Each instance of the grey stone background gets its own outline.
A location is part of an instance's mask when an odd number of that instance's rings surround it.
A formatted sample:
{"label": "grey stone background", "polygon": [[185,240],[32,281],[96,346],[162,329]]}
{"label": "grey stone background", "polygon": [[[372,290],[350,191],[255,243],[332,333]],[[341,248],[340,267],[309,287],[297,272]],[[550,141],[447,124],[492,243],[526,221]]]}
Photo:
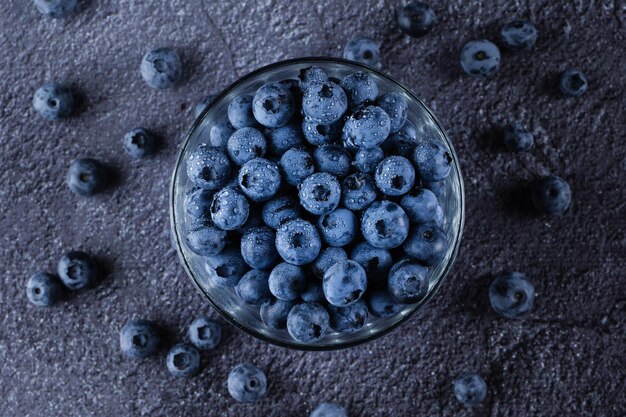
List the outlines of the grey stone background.
{"label": "grey stone background", "polygon": [[[440,21],[432,33],[418,41],[401,35],[392,16],[400,1],[280,1],[88,0],[66,21],[44,19],[29,0],[0,1],[0,264],[4,268],[0,281],[0,416],[209,416],[304,416],[320,401],[335,401],[347,406],[351,416],[529,416],[626,416],[625,172],[626,168],[624,2],[619,0],[432,1]],[[454,141],[466,180],[467,218],[464,239],[456,267],[428,308],[394,333],[366,345],[338,352],[306,353],[267,345],[225,324],[225,338],[218,350],[203,355],[204,371],[190,381],[169,376],[162,354],[144,361],[127,360],[118,351],[118,330],[127,319],[140,316],[160,322],[176,342],[194,316],[209,310],[183,272],[168,239],[168,187],[177,149],[193,120],[192,107],[202,96],[219,90],[251,70],[278,60],[301,56],[340,55],[343,45],[357,33],[381,40],[383,69],[412,88],[436,114]],[[59,256],[71,248],[96,254],[107,270],[100,285],[48,310],[34,308],[25,301],[25,281],[36,270],[54,270]],[[538,25],[539,39],[534,52],[516,55],[504,52],[499,75],[485,81],[462,75],[457,58],[464,42],[477,38],[495,39],[500,26],[513,18],[528,18]],[[494,272],[520,269],[532,279],[537,291],[536,306],[529,319],[516,323],[498,318],[488,309],[487,288]],[[71,194],[63,181],[70,160],[84,155],[102,159],[119,173],[119,184],[106,193],[87,200]],[[573,185],[573,206],[563,217],[547,218],[533,213],[524,185],[537,176],[549,173],[564,177]],[[184,80],[172,91],[153,91],[141,80],[138,69],[142,54],[156,45],[176,48],[185,63]],[[80,112],[68,120],[50,124],[30,109],[34,89],[49,79],[69,84],[81,96]],[[231,367],[248,360],[264,369],[270,382],[266,399],[254,405],[238,405],[226,392],[226,378]],[[473,410],[462,407],[453,398],[450,379],[465,371],[480,371],[490,387],[486,402]],[[121,136],[134,126],[143,126],[159,134],[162,145],[155,157],[134,163],[122,151]],[[515,119],[530,127],[536,136],[536,148],[525,154],[507,153],[500,144],[501,128]],[[581,67],[590,78],[590,89],[581,99],[564,99],[555,87],[559,72],[569,67]]]}

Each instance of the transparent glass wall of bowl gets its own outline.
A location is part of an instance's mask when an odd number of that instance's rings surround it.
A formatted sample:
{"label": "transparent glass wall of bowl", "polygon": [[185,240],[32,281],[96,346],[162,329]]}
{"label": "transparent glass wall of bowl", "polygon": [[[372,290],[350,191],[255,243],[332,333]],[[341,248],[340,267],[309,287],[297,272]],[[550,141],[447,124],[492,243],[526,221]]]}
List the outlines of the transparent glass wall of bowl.
{"label": "transparent glass wall of bowl", "polygon": [[455,165],[450,175],[445,181],[445,197],[440,203],[444,209],[446,220],[444,227],[450,246],[445,258],[437,267],[431,269],[431,278],[429,294],[422,302],[408,306],[396,316],[381,319],[373,317],[364,328],[354,334],[339,334],[331,331],[324,339],[312,345],[298,342],[292,339],[286,331],[267,328],[260,319],[258,307],[246,305],[241,301],[232,288],[223,288],[216,285],[208,279],[203,258],[193,253],[186,245],[184,237],[185,225],[188,219],[184,211],[183,202],[185,194],[192,186],[186,175],[185,161],[189,152],[200,144],[209,142],[209,131],[214,124],[226,120],[228,104],[237,96],[245,93],[252,94],[261,86],[269,82],[274,82],[289,78],[297,78],[300,69],[314,64],[326,70],[329,76],[341,78],[352,73],[365,70],[364,67],[347,63],[319,60],[302,60],[296,63],[275,64],[253,78],[240,80],[216,102],[209,109],[191,132],[183,148],[176,168],[172,186],[172,221],[181,259],[199,290],[221,313],[227,315],[230,320],[254,335],[275,343],[303,349],[312,348],[336,348],[362,342],[397,325],[413,312],[419,309],[432,295],[449,270],[456,255],[463,222],[463,188],[457,159],[449,141],[428,109],[407,90],[399,84],[380,73],[372,73],[379,86],[380,94],[391,91],[396,91],[404,95],[409,105],[409,118],[416,126],[420,137],[438,140],[450,149]]}

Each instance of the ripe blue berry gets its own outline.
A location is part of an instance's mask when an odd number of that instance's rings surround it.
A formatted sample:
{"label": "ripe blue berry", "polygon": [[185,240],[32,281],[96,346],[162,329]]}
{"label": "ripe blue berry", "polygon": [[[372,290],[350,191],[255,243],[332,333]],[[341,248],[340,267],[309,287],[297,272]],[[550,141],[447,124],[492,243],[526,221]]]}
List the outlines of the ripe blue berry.
{"label": "ripe blue berry", "polygon": [[376,199],[377,193],[376,187],[374,181],[371,176],[363,173],[356,173],[348,176],[343,180],[342,187],[342,202],[344,206],[351,210],[363,210],[366,208]]}
{"label": "ripe blue berry", "polygon": [[220,344],[222,332],[220,324],[216,322],[208,317],[203,315],[193,320],[189,327],[187,334],[191,344],[200,350],[211,350],[216,348]]}
{"label": "ripe blue berry", "polygon": [[325,298],[322,287],[322,282],[315,277],[310,277],[310,275],[307,279],[306,286],[304,290],[300,295],[301,299],[305,302],[312,302],[323,303],[325,302]]}
{"label": "ripe blue berry", "polygon": [[570,97],[579,97],[587,91],[588,87],[588,80],[585,74],[581,70],[577,69],[569,69],[562,73],[559,86],[561,91],[565,96]]}
{"label": "ripe blue berry", "polygon": [[413,161],[421,179],[425,181],[440,181],[447,178],[451,170],[452,162],[452,157],[449,150],[442,144],[433,140],[425,140],[416,146],[413,155]]}
{"label": "ripe blue berry", "polygon": [[124,135],[123,140],[123,145],[126,152],[133,158],[142,158],[151,154],[154,152],[156,145],[156,141],[153,135],[144,128],[139,127],[132,130]]}
{"label": "ripe blue berry", "polygon": [[328,306],[328,310],[330,319],[330,327],[337,332],[344,333],[353,333],[363,328],[367,322],[368,316],[368,308],[366,302],[362,299],[349,306],[345,307],[337,307],[332,305]]}
{"label": "ripe blue berry", "polygon": [[191,377],[197,375],[200,370],[200,353],[194,346],[184,343],[180,343],[173,346],[169,351],[167,355],[166,362],[168,371],[173,375],[177,377]]}
{"label": "ripe blue berry", "polygon": [[44,272],[37,272],[28,279],[26,291],[28,299],[31,303],[39,307],[48,307],[60,300],[63,294],[63,290],[58,278],[51,274]]}
{"label": "ripe blue berry", "polygon": [[280,164],[286,180],[291,185],[296,186],[302,182],[305,178],[314,173],[315,169],[313,158],[306,150],[298,148],[292,148],[285,152],[280,159]]}
{"label": "ripe blue berry", "polygon": [[320,403],[311,413],[308,417],[348,417],[346,410],[342,407],[333,403],[329,403]]}
{"label": "ripe blue berry", "polygon": [[356,217],[351,210],[344,208],[337,208],[331,212],[322,215],[318,218],[317,225],[323,240],[327,244],[331,246],[344,246],[349,244],[355,237],[358,232],[357,221]]}
{"label": "ripe blue berry", "polygon": [[260,269],[268,269],[275,265],[278,259],[278,253],[275,246],[275,232],[266,227],[252,228],[245,232],[241,239],[241,253],[245,261],[251,268]]}
{"label": "ripe blue berry", "polygon": [[54,18],[58,19],[67,17],[71,13],[76,9],[77,4],[77,0],[34,0],[35,5],[41,13],[48,17]]}
{"label": "ripe blue berry", "polygon": [[260,308],[260,315],[261,319],[265,325],[273,329],[285,329],[287,324],[287,318],[289,313],[296,303],[293,301],[285,301],[276,299],[272,299],[271,301],[263,303]]}
{"label": "ripe blue berry", "polygon": [[266,377],[262,370],[250,363],[243,363],[234,367],[229,374],[227,382],[228,391],[235,400],[242,403],[251,403],[259,400],[265,395],[267,387],[267,382]]}
{"label": "ripe blue berry", "polygon": [[279,169],[275,163],[263,158],[256,158],[245,163],[241,168],[238,175],[238,184],[247,197],[256,202],[266,201],[272,198],[277,192],[281,184],[281,177]]}
{"label": "ripe blue berry", "polygon": [[195,118],[198,118],[203,112],[213,101],[217,96],[215,95],[207,95],[199,102],[194,106],[194,114]]}
{"label": "ripe blue berry", "polygon": [[223,230],[235,230],[242,226],[247,220],[249,213],[249,204],[245,196],[232,187],[227,187],[215,193],[211,207],[211,218],[216,226]]}
{"label": "ripe blue berry", "polygon": [[278,229],[276,237],[276,247],[281,257],[286,261],[294,265],[303,265],[312,262],[318,255],[321,249],[321,239],[315,227],[310,223],[301,219],[296,219],[285,224]]}
{"label": "ripe blue berry", "polygon": [[106,170],[102,164],[94,159],[86,158],[82,158],[73,161],[70,166],[66,176],[66,182],[71,191],[80,196],[92,196],[102,191],[107,186],[107,175]]}
{"label": "ripe blue berry", "polygon": [[319,123],[311,118],[305,117],[302,125],[302,129],[305,139],[311,144],[315,146],[320,146],[334,143],[341,137],[341,122],[336,122],[329,125]]}
{"label": "ripe blue berry", "polygon": [[350,40],[346,45],[343,52],[343,58],[349,60],[359,62],[375,68],[379,66],[380,62],[380,44],[371,38],[363,37],[359,37]]}
{"label": "ripe blue berry", "polygon": [[231,136],[237,130],[227,121],[218,123],[211,127],[210,134],[209,136],[211,145],[216,147],[223,148],[227,147],[228,140]]}
{"label": "ripe blue berry", "polygon": [[415,182],[415,171],[410,161],[402,156],[393,155],[384,159],[378,166],[375,173],[375,179],[378,187],[385,195],[397,196],[405,194],[412,188]]}
{"label": "ripe blue berry", "polygon": [[98,277],[97,267],[92,257],[86,253],[81,251],[72,251],[63,255],[59,261],[57,268],[57,273],[62,283],[70,290],[77,290],[86,288],[92,286],[96,281]]}
{"label": "ripe blue berry", "polygon": [[130,320],[122,328],[120,332],[120,346],[122,353],[131,358],[142,359],[152,355],[157,351],[160,345],[161,339],[158,329],[153,322],[145,320]]}
{"label": "ripe blue berry", "polygon": [[346,307],[358,301],[364,293],[367,287],[367,277],[364,269],[360,264],[352,260],[347,260],[336,263],[328,269],[324,275],[323,284],[323,290],[326,298],[330,304],[339,307]]}
{"label": "ripe blue berry", "polygon": [[288,150],[295,147],[301,147],[304,143],[304,136],[299,121],[293,121],[286,125],[273,129],[268,129],[266,133],[268,140],[268,153],[274,157],[279,158]]}
{"label": "ripe blue berry", "polygon": [[431,222],[434,222],[437,215],[438,202],[437,198],[433,192],[427,189],[421,188],[415,188],[410,192],[401,198],[400,205],[404,210],[408,217],[410,222],[414,224],[419,224]]}
{"label": "ripe blue berry", "polygon": [[378,96],[378,87],[376,82],[370,74],[362,72],[358,72],[347,76],[342,80],[340,84],[347,96],[350,107],[353,108],[367,102],[372,102],[376,100]]}
{"label": "ripe blue berry", "polygon": [[314,66],[301,69],[298,76],[299,80],[299,86],[301,91],[304,92],[309,88],[309,86],[315,83],[323,83],[328,81],[328,75],[321,68]]}
{"label": "ripe blue berry", "polygon": [[377,248],[366,242],[361,242],[352,249],[350,258],[361,265],[365,271],[368,278],[368,288],[377,288],[386,285],[388,273],[393,263],[392,255],[387,249]]}
{"label": "ripe blue berry", "polygon": [[514,125],[509,127],[505,130],[504,135],[503,141],[506,148],[512,151],[526,151],[533,147],[534,142],[534,138],[531,132],[525,129],[519,124],[515,123]]}
{"label": "ripe blue berry", "polygon": [[253,109],[253,95],[242,95],[235,98],[228,106],[228,118],[231,124],[234,128],[239,129],[246,127],[253,127],[257,125],[257,122],[254,116]]}
{"label": "ripe blue berry", "polygon": [[191,152],[186,162],[188,179],[196,185],[204,189],[211,190],[216,190],[223,186],[228,181],[231,170],[231,164],[226,154],[222,149],[204,144],[201,144]]}
{"label": "ripe blue berry", "polygon": [[389,135],[391,123],[389,117],[385,111],[379,107],[375,106],[368,106],[361,109],[347,118],[342,130],[342,140],[345,146],[349,147],[368,148],[376,147],[385,141]]}
{"label": "ripe blue berry", "polygon": [[269,272],[254,269],[247,272],[241,279],[235,288],[236,292],[245,303],[253,305],[260,305],[271,300],[272,298],[272,294],[269,287]]}
{"label": "ripe blue berry", "polygon": [[33,99],[33,107],[37,113],[46,119],[51,120],[57,120],[69,117],[74,109],[74,99],[70,90],[66,87],[57,83],[47,83],[36,90]]}
{"label": "ripe blue berry", "polygon": [[414,1],[399,9],[397,15],[398,24],[402,32],[410,36],[417,38],[425,35],[432,30],[432,29],[437,22],[436,16],[433,10],[428,4],[418,1]]}
{"label": "ripe blue berry", "polygon": [[537,29],[532,23],[524,20],[515,20],[503,26],[500,32],[500,40],[503,45],[514,52],[531,49],[534,45],[537,39]]}
{"label": "ripe blue berry", "polygon": [[490,286],[489,291],[489,298],[491,306],[496,313],[505,318],[512,319],[521,318],[529,313],[533,306],[535,295],[534,287],[524,274],[517,272],[512,272],[499,275],[494,280]]}
{"label": "ripe blue berry", "polygon": [[483,39],[468,42],[464,47],[461,53],[461,66],[466,73],[472,76],[488,76],[493,74],[498,71],[500,60],[500,52],[497,46],[491,42]]}
{"label": "ripe blue berry", "polygon": [[274,128],[286,125],[294,114],[295,109],[294,98],[289,89],[277,83],[271,83],[263,86],[257,90],[253,99],[253,113],[256,120],[261,124],[267,127]]}
{"label": "ripe blue berry", "polygon": [[323,338],[327,332],[329,327],[329,315],[326,309],[321,305],[317,303],[304,303],[296,305],[292,308],[288,315],[287,322],[287,329],[292,338],[300,342],[307,343],[315,342]]}
{"label": "ripe blue berry", "polygon": [[298,266],[283,262],[274,267],[270,273],[268,282],[270,291],[277,299],[285,301],[291,301],[297,299],[306,287],[306,278],[303,270]]}
{"label": "ripe blue berry", "polygon": [[380,97],[377,104],[381,108],[386,112],[390,120],[390,132],[393,133],[398,132],[404,125],[408,116],[408,104],[403,95],[396,92],[389,92]]}
{"label": "ripe blue berry", "polygon": [[403,260],[393,265],[389,273],[388,280],[387,289],[392,299],[398,303],[415,303],[423,299],[428,292],[429,286],[429,273],[427,268],[411,262],[407,260]]}
{"label": "ripe blue berry", "polygon": [[317,171],[329,173],[339,178],[344,177],[349,174],[351,165],[351,159],[350,155],[346,149],[337,145],[323,145],[314,150],[313,157]]}
{"label": "ripe blue berry", "polygon": [[284,224],[292,220],[294,220],[300,217],[300,207],[297,200],[291,196],[279,196],[270,200],[263,206],[262,213],[262,217],[265,224],[273,229],[277,229]]}
{"label": "ripe blue berry", "polygon": [[482,377],[475,373],[473,374],[466,374],[454,380],[453,384],[455,397],[456,397],[458,401],[467,406],[475,406],[483,402],[486,397],[487,389],[486,383]]}
{"label": "ripe blue berry", "polygon": [[417,261],[426,266],[435,266],[444,259],[448,249],[448,242],[445,233],[433,223],[418,225],[403,243],[403,248],[406,255],[412,259]]}
{"label": "ripe blue berry", "polygon": [[310,119],[324,125],[329,125],[338,121],[347,110],[348,102],[347,96],[341,87],[334,83],[328,81],[321,83],[311,83],[304,92],[302,104],[302,109],[305,116]]}
{"label": "ripe blue berry", "polygon": [[408,218],[400,206],[390,201],[383,200],[374,202],[370,206],[365,212],[361,221],[361,229],[364,237],[370,244],[378,248],[390,249],[400,246],[409,234],[409,222]]}
{"label": "ripe blue berry", "polygon": [[299,190],[299,194],[300,204],[309,212],[316,215],[320,215],[334,210],[339,204],[341,197],[341,191],[339,183],[333,175],[326,173],[314,173],[305,179],[301,184]]}
{"label": "ripe blue berry", "polygon": [[316,277],[323,280],[324,275],[328,269],[336,263],[342,261],[348,260],[348,256],[346,252],[343,248],[339,247],[328,247],[324,249],[314,261],[311,266],[311,270]]}
{"label": "ripe blue berry", "polygon": [[185,236],[188,247],[195,253],[201,256],[209,256],[218,254],[224,249],[227,235],[226,231],[219,228],[210,220],[206,219],[199,219],[190,225]]}
{"label": "ripe blue berry", "polygon": [[407,120],[398,132],[390,134],[390,135],[381,146],[387,155],[391,155],[395,154],[410,159],[412,157],[415,147],[418,143],[417,136],[417,131],[413,123],[409,120]]}
{"label": "ripe blue berry", "polygon": [[227,141],[227,147],[228,155],[234,163],[240,166],[255,158],[264,156],[267,150],[267,143],[262,133],[258,130],[252,127],[247,127],[236,130]]}
{"label": "ripe blue berry", "polygon": [[544,214],[559,215],[567,210],[571,201],[571,189],[568,183],[563,179],[557,176],[547,176],[540,179],[533,184],[531,188],[531,197],[535,207],[539,212]]}
{"label": "ripe blue berry", "polygon": [[206,257],[205,269],[209,278],[217,285],[223,287],[235,287],[244,274],[250,269],[244,260],[237,247],[228,247],[220,253],[212,256]]}
{"label": "ripe blue berry", "polygon": [[179,56],[174,50],[167,48],[157,48],[146,53],[143,58],[140,67],[141,74],[145,82],[151,87],[157,89],[167,89],[172,87],[178,82],[182,75],[182,64]]}
{"label": "ripe blue berry", "polygon": [[353,164],[359,172],[368,173],[373,173],[378,165],[385,157],[383,150],[379,146],[375,146],[370,148],[359,148],[355,155]]}
{"label": "ripe blue berry", "polygon": [[377,317],[388,317],[396,314],[402,310],[405,305],[397,302],[391,298],[386,288],[385,289],[369,292],[367,299],[368,308],[371,314]]}

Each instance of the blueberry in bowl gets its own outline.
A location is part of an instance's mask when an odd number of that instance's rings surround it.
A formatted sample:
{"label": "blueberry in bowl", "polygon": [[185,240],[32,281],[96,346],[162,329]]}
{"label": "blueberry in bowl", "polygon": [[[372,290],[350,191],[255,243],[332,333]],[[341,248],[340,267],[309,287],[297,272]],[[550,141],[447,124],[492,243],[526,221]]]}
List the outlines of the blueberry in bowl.
{"label": "blueberry in bowl", "polygon": [[464,193],[458,159],[450,141],[433,115],[411,91],[380,71],[357,62],[334,58],[301,58],[272,64],[246,75],[214,97],[194,123],[182,147],[173,174],[170,204],[171,224],[181,263],[203,298],[229,322],[264,341],[286,347],[305,350],[326,350],[350,347],[377,338],[405,322],[431,299],[452,267],[459,246],[464,220]]}

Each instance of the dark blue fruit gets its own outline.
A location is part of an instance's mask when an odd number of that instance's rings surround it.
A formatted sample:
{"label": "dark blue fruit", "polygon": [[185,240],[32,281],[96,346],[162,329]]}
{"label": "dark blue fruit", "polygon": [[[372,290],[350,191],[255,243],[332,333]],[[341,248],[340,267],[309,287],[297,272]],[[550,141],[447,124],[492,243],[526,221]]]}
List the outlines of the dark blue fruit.
{"label": "dark blue fruit", "polygon": [[62,283],[70,290],[77,290],[87,288],[93,285],[96,281],[98,277],[97,267],[92,257],[86,253],[81,251],[72,251],[63,255],[59,261],[57,268],[57,273]]}
{"label": "dark blue fruit", "polygon": [[382,143],[381,147],[387,155],[395,154],[406,158],[411,159],[416,145],[418,144],[417,133],[417,129],[411,121],[407,119],[407,120],[398,132],[390,134],[388,138]]}
{"label": "dark blue fruit", "polygon": [[218,123],[211,127],[210,134],[209,136],[211,145],[216,147],[225,148],[227,147],[227,143],[230,136],[237,130],[227,121]]}
{"label": "dark blue fruit", "polygon": [[482,377],[475,373],[473,374],[466,374],[454,380],[453,384],[455,397],[456,397],[458,401],[467,406],[475,406],[483,402],[486,397],[487,389],[486,383]]}
{"label": "dark blue fruit", "polygon": [[336,122],[329,125],[322,124],[310,118],[305,117],[302,126],[302,131],[307,142],[316,146],[320,146],[334,143],[341,137],[341,122]]}
{"label": "dark blue fruit", "polygon": [[298,147],[304,144],[304,136],[299,121],[295,120],[283,126],[273,129],[269,129],[265,132],[267,137],[268,147],[268,154],[274,157],[279,158],[288,150],[295,147]]}
{"label": "dark blue fruit", "polygon": [[242,226],[247,220],[249,213],[249,204],[245,196],[238,191],[233,187],[227,187],[215,193],[210,210],[213,223],[222,230],[235,230]]}
{"label": "dark blue fruit", "polygon": [[535,207],[540,212],[544,214],[559,215],[566,211],[570,205],[571,201],[571,189],[568,183],[562,178],[555,176],[547,176],[540,179],[533,184],[531,188],[531,197]]}
{"label": "dark blue fruit", "polygon": [[123,145],[126,152],[133,158],[142,158],[151,154],[154,152],[156,145],[156,141],[154,136],[144,128],[139,127],[132,130],[124,135],[123,140]]}
{"label": "dark blue fruit", "polygon": [[347,118],[342,130],[342,140],[345,146],[351,148],[370,148],[378,146],[386,140],[389,135],[391,123],[389,117],[385,111],[379,107],[375,106],[368,106],[361,109]]}
{"label": "dark blue fruit", "polygon": [[344,206],[351,210],[364,210],[376,199],[377,191],[375,183],[373,179],[370,175],[362,173],[357,173],[347,176],[342,183],[342,202]]}
{"label": "dark blue fruit", "polygon": [[396,314],[402,310],[405,306],[404,304],[398,303],[391,297],[386,288],[368,293],[367,300],[368,307],[371,314],[377,317],[388,317]]}
{"label": "dark blue fruit", "polygon": [[310,223],[301,219],[296,219],[285,224],[278,229],[276,236],[276,247],[280,255],[285,261],[295,265],[302,265],[310,263],[318,256],[321,249],[321,240],[317,229]]}
{"label": "dark blue fruit", "polygon": [[40,87],[35,93],[33,99],[33,107],[37,113],[46,119],[51,120],[58,120],[70,116],[74,108],[74,100],[71,91],[66,87],[57,83],[47,83]]}
{"label": "dark blue fruit", "polygon": [[86,158],[82,158],[73,161],[70,166],[66,176],[66,182],[71,191],[80,196],[92,196],[102,191],[107,186],[107,175],[106,170],[102,164],[94,159]]}
{"label": "dark blue fruit", "polygon": [[212,203],[214,192],[198,188],[197,189],[193,189],[185,195],[184,204],[185,212],[194,219],[210,219],[210,207]]}
{"label": "dark blue fruit", "polygon": [[323,145],[314,150],[313,158],[317,172],[327,172],[339,178],[342,178],[349,174],[351,166],[351,159],[350,155],[346,149],[337,145]]}
{"label": "dark blue fruit", "polygon": [[198,350],[211,350],[216,348],[220,344],[222,332],[220,324],[206,316],[203,315],[193,320],[193,321],[189,327],[187,334],[190,341]]}
{"label": "dark blue fruit", "polygon": [[311,413],[308,417],[349,417],[345,409],[337,404],[325,402],[326,403],[320,403]]}
{"label": "dark blue fruit", "polygon": [[378,101],[378,106],[386,112],[390,119],[391,125],[390,132],[393,133],[398,132],[404,125],[408,116],[408,104],[404,96],[396,92],[389,92],[380,97]]}
{"label": "dark blue fruit", "polygon": [[433,223],[425,223],[412,228],[412,232],[403,244],[404,251],[408,257],[426,266],[435,266],[444,259],[448,249],[448,242],[445,233],[437,226]]}
{"label": "dark blue fruit", "polygon": [[324,275],[323,284],[323,290],[326,298],[330,304],[339,307],[345,307],[355,303],[362,297],[367,287],[367,277],[364,269],[360,264],[352,260],[348,260],[335,263],[329,268]]}
{"label": "dark blue fruit", "polygon": [[287,318],[289,313],[296,303],[293,301],[285,301],[276,299],[272,299],[271,301],[263,303],[260,308],[260,315],[261,319],[265,325],[273,329],[285,329],[287,324]]}
{"label": "dark blue fruit", "polygon": [[436,195],[430,190],[423,188],[415,188],[410,192],[401,198],[400,205],[404,210],[408,217],[410,222],[414,224],[422,224],[436,221],[438,202]]}
{"label": "dark blue fruit", "polygon": [[245,163],[240,169],[237,180],[240,188],[249,199],[255,202],[260,202],[268,200],[275,196],[281,185],[281,175],[278,167],[275,163],[263,158],[256,158]]}
{"label": "dark blue fruit", "polygon": [[398,24],[402,32],[410,36],[418,38],[423,36],[430,32],[437,22],[436,16],[433,10],[428,4],[417,1],[413,1],[398,10],[397,16]]}
{"label": "dark blue fruit", "polygon": [[366,242],[361,242],[352,249],[350,258],[360,264],[364,269],[368,278],[368,288],[377,288],[386,285],[388,273],[393,263],[393,260],[391,254],[387,249],[377,248]]}
{"label": "dark blue fruit", "polygon": [[341,87],[334,83],[328,81],[321,83],[311,83],[304,92],[302,104],[302,111],[306,117],[320,124],[329,125],[338,121],[347,110],[348,102],[347,96]]}
{"label": "dark blue fruit", "polygon": [[235,98],[228,106],[228,119],[234,128],[239,129],[246,127],[253,127],[257,125],[257,122],[254,116],[253,109],[253,95],[242,95]]}
{"label": "dark blue fruit", "polygon": [[338,247],[328,247],[324,249],[314,261],[311,266],[311,270],[316,277],[323,280],[324,275],[328,269],[336,263],[342,261],[348,260],[348,256],[344,248]]}
{"label": "dark blue fruit", "polygon": [[375,172],[375,180],[378,187],[385,195],[397,196],[405,194],[412,188],[415,182],[415,171],[410,161],[402,156],[393,155],[386,158],[379,164]]}
{"label": "dark blue fruit", "polygon": [[514,125],[507,128],[504,133],[504,139],[503,137],[504,145],[511,151],[524,151],[528,150],[533,147],[534,142],[534,138],[532,133],[522,127],[519,123],[515,123]]}
{"label": "dark blue fruit", "polygon": [[366,302],[362,299],[351,305],[346,307],[337,307],[332,305],[328,306],[328,310],[330,318],[330,327],[337,332],[342,333],[353,333],[363,328],[367,322],[368,316],[368,308]]}
{"label": "dark blue fruit", "polygon": [[264,156],[267,150],[267,143],[263,134],[258,130],[252,127],[245,127],[235,131],[227,141],[227,152],[232,161],[237,165],[242,165],[255,158]]}
{"label": "dark blue fruit", "polygon": [[271,272],[268,279],[270,293],[280,300],[287,301],[296,300],[305,289],[306,287],[306,278],[303,270],[298,266],[284,262],[277,265]]}
{"label": "dark blue fruit", "polygon": [[515,20],[503,26],[500,32],[500,40],[503,45],[509,49],[516,52],[519,51],[532,49],[537,39],[537,29],[531,22],[523,20]]}
{"label": "dark blue fruit", "polygon": [[314,173],[305,179],[299,187],[299,194],[300,204],[309,212],[316,215],[327,213],[335,209],[339,204],[341,197],[341,190],[340,185],[336,178],[332,175],[327,173]]}
{"label": "dark blue fruit", "polygon": [[139,359],[145,358],[154,354],[158,349],[161,342],[161,338],[158,329],[154,323],[146,320],[131,320],[124,325],[120,332],[120,346],[122,353],[129,357]]}
{"label": "dark blue fruit", "polygon": [[306,286],[304,290],[300,295],[301,299],[305,302],[310,302],[325,303],[325,297],[323,292],[322,283],[318,278],[309,276],[307,280]]}
{"label": "dark blue fruit", "polygon": [[409,220],[402,208],[395,203],[384,200],[373,202],[363,215],[361,222],[361,230],[366,240],[372,245],[379,248],[390,249],[400,246],[407,237],[409,232]]}
{"label": "dark blue fruit", "polygon": [[267,127],[274,128],[286,125],[294,114],[295,110],[294,98],[289,89],[278,83],[271,83],[263,86],[257,90],[253,99],[253,113],[256,120],[261,124]]}
{"label": "dark blue fruit", "polygon": [[369,73],[359,72],[344,77],[340,84],[346,94],[348,99],[348,103],[351,108],[354,108],[367,102],[374,102],[378,96],[378,87],[376,81]]}
{"label": "dark blue fruit", "polygon": [[566,96],[571,97],[579,97],[587,91],[588,87],[588,80],[585,74],[581,70],[577,69],[569,69],[562,73],[559,84],[561,92]]}
{"label": "dark blue fruit", "polygon": [[421,300],[427,295],[429,287],[429,273],[427,268],[407,260],[403,260],[393,265],[389,273],[387,288],[389,294],[394,301],[402,304],[415,303]]}
{"label": "dark blue fruit", "polygon": [[326,309],[321,305],[317,303],[304,303],[296,305],[289,313],[287,320],[287,329],[290,335],[297,341],[305,343],[310,343],[315,342],[323,338],[327,332],[329,327],[329,315]]}
{"label": "dark blue fruit", "polygon": [[199,187],[209,190],[216,190],[223,186],[230,178],[231,164],[224,150],[204,144],[201,144],[191,152],[186,162],[186,170],[189,180]]}
{"label": "dark blue fruit", "polygon": [[34,0],[35,5],[41,13],[49,17],[58,19],[67,17],[71,13],[76,9],[77,4],[77,0]]}
{"label": "dark blue fruit", "polygon": [[227,382],[227,387],[230,394],[236,401],[243,403],[251,403],[259,400],[265,395],[267,387],[267,382],[266,377],[263,371],[251,363],[243,363],[234,367],[229,374]]}
{"label": "dark blue fruit", "polygon": [[433,140],[425,140],[416,146],[413,155],[413,160],[420,177],[424,181],[440,181],[447,178],[451,170],[453,160],[450,151],[442,144]]}
{"label": "dark blue fruit", "polygon": [[235,287],[244,274],[250,269],[244,260],[237,247],[228,247],[217,255],[206,257],[205,269],[208,277],[213,283],[221,287]]}
{"label": "dark blue fruit", "polygon": [[323,83],[328,81],[328,76],[325,71],[320,68],[315,66],[310,66],[312,67],[302,68],[299,72],[298,78],[299,80],[299,86],[301,91],[304,92],[314,83]]}
{"label": "dark blue fruit", "polygon": [[280,166],[284,174],[285,180],[291,185],[296,186],[302,182],[305,178],[314,173],[315,169],[315,166],[313,158],[306,150],[299,148],[292,148],[285,152],[280,159]]}
{"label": "dark blue fruit", "polygon": [[250,229],[244,233],[241,239],[241,253],[245,261],[251,268],[260,269],[268,269],[274,266],[278,260],[278,253],[275,246],[275,235],[274,231],[266,227],[257,227]]}
{"label": "dark blue fruit", "polygon": [[468,42],[464,47],[461,53],[461,66],[466,73],[472,76],[488,76],[494,74],[499,69],[500,59],[500,52],[497,46],[488,40],[483,39]]}
{"label": "dark blue fruit", "polygon": [[501,316],[506,318],[513,319],[521,318],[529,313],[533,306],[535,295],[534,287],[524,274],[517,272],[512,272],[499,275],[493,281],[489,289],[489,297],[490,303],[494,311]]}
{"label": "dark blue fruit", "polygon": [[359,148],[355,155],[353,163],[354,167],[361,172],[366,173],[373,173],[378,165],[385,157],[383,150],[379,146],[375,146],[370,148]]}
{"label": "dark blue fruit", "polygon": [[226,242],[227,232],[218,227],[209,219],[200,219],[193,222],[189,225],[185,238],[189,249],[200,256],[209,256],[218,254],[224,249]]}
{"label": "dark blue fruit", "polygon": [[343,58],[349,60],[359,62],[375,68],[379,66],[380,62],[380,43],[370,38],[364,37],[352,38],[346,45],[343,52]]}
{"label": "dark blue fruit", "polygon": [[51,274],[44,272],[37,272],[28,279],[26,291],[28,299],[31,303],[39,307],[48,307],[60,300],[63,294],[63,289],[57,277]]}
{"label": "dark blue fruit", "polygon": [[167,89],[173,87],[180,79],[182,75],[182,63],[178,54],[174,50],[167,48],[158,48],[148,52],[143,58],[140,67],[141,74],[145,82],[151,87],[157,89]]}
{"label": "dark blue fruit", "polygon": [[265,224],[273,229],[277,229],[284,224],[292,220],[299,218],[301,210],[297,200],[291,196],[280,196],[272,199],[265,204],[262,209],[262,217]]}
{"label": "dark blue fruit", "polygon": [[168,371],[173,375],[177,377],[191,377],[197,375],[200,370],[200,354],[197,348],[189,344],[183,343],[179,343],[172,347],[167,354],[166,363]]}
{"label": "dark blue fruit", "polygon": [[358,232],[357,219],[351,210],[344,208],[337,208],[331,212],[322,215],[318,218],[317,225],[320,232],[321,236],[325,243],[331,246],[343,246],[347,245],[354,239]]}
{"label": "dark blue fruit", "polygon": [[245,303],[253,305],[259,305],[272,300],[272,294],[270,291],[268,279],[269,279],[269,272],[254,269],[247,272],[241,279],[235,288],[236,292]]}

